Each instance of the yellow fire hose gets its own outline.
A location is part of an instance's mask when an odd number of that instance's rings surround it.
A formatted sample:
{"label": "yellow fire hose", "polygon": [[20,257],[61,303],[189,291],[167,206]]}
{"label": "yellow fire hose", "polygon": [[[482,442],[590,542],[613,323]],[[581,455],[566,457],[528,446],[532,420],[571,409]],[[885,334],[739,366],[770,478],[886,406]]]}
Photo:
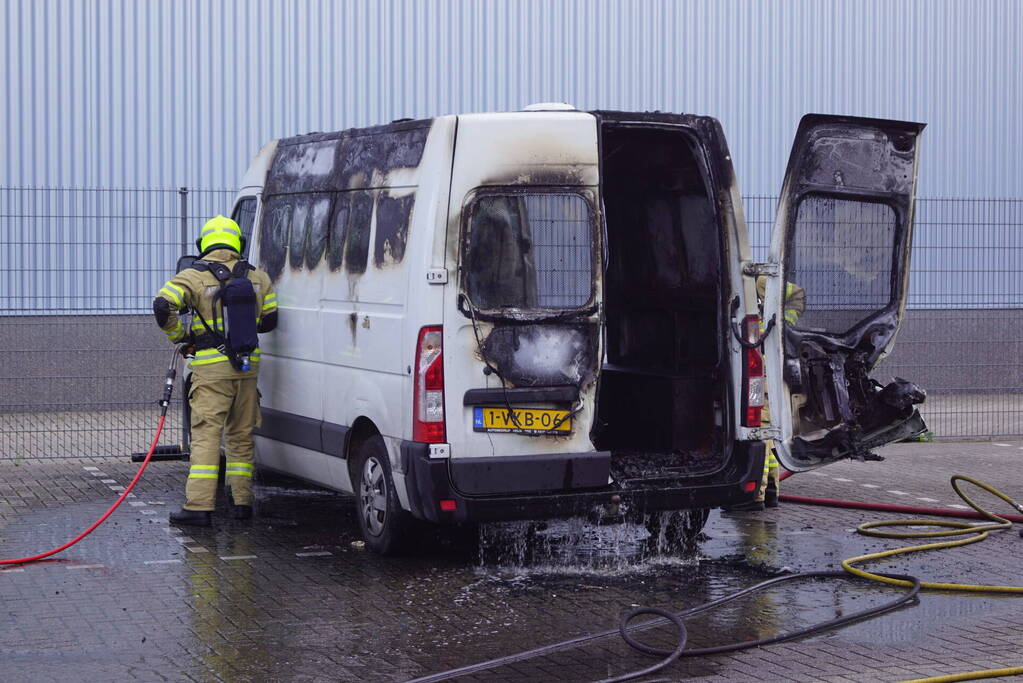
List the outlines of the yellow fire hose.
{"label": "yellow fire hose", "polygon": [[[849,573],[870,580],[891,585],[910,587],[911,583],[864,570],[853,566],[854,564],[922,551],[962,546],[985,540],[991,532],[1011,528],[1012,522],[982,508],[960,489],[959,481],[968,482],[996,496],[1021,512],[1023,508],[1007,495],[991,486],[971,477],[957,474],[951,477],[952,488],[966,503],[992,523],[972,524],[966,522],[914,519],[867,522],[858,526],[857,531],[864,535],[881,538],[904,539],[949,537],[971,534],[965,538],[898,548],[853,557],[842,561],[841,566]],[[1008,668],[983,670],[928,678],[915,679],[902,683],[942,683],[1023,674],[1023,666]],[[1012,586],[935,582],[921,582],[922,588],[933,590],[1023,594],[1023,586]],[[942,531],[910,531],[904,532],[880,530],[882,527],[919,526],[944,527]]]}

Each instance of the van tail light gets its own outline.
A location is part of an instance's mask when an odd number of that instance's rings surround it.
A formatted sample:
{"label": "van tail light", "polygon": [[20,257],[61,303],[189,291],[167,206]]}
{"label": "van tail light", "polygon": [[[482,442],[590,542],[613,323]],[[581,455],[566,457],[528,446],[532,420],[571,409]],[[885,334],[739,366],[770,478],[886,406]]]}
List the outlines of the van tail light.
{"label": "van tail light", "polygon": [[[743,348],[743,375],[742,390],[743,394],[742,407],[742,425],[748,427],[757,427],[762,425],[762,412],[765,401],[765,383],[763,358],[758,348]],[[758,315],[748,315],[744,320],[744,330],[747,342],[754,342],[758,339],[760,332],[760,320]]]}
{"label": "van tail light", "polygon": [[430,326],[420,329],[417,344],[414,380],[413,413],[413,440],[417,442],[432,443],[441,443],[446,441],[446,425],[444,411],[444,379],[441,326]]}

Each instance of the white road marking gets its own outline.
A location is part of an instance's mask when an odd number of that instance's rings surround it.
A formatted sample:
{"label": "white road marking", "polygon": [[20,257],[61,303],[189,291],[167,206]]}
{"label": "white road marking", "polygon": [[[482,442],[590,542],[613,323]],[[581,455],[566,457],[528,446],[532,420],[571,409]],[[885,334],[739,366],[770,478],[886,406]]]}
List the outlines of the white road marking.
{"label": "white road marking", "polygon": [[968,506],[959,504],[951,504],[947,507],[966,510],[970,509]]}
{"label": "white road marking", "polygon": [[101,483],[111,484],[115,484],[118,482],[114,479],[103,479],[102,478]]}
{"label": "white road marking", "polygon": [[86,471],[95,472],[93,471],[98,471],[98,468],[93,466],[85,466],[82,468]]}
{"label": "white road marking", "polygon": [[993,443],[994,446],[1005,447],[1009,447],[1013,446],[1011,444],[1003,443],[998,443],[997,442]]}
{"label": "white road marking", "polygon": [[163,564],[167,564],[180,563],[183,561],[179,559],[167,559],[163,560],[156,560],[144,561],[144,564],[148,565]]}
{"label": "white road marking", "polygon": [[239,555],[237,556],[220,556],[219,560],[220,559],[224,561],[237,561],[242,560],[257,559],[257,556],[253,555]]}
{"label": "white road marking", "polygon": [[308,552],[294,553],[298,557],[317,557],[330,556],[333,554],[328,551],[318,551],[314,552]]}
{"label": "white road marking", "polygon": [[879,485],[867,484],[860,485],[866,488],[875,489],[880,488]]}
{"label": "white road marking", "polygon": [[23,568],[7,568],[9,569],[4,569],[0,570],[0,573],[6,573],[23,572],[26,570]]}
{"label": "white road marking", "polygon": [[921,501],[928,502],[940,502],[936,499],[924,497],[919,497],[916,499]]}
{"label": "white road marking", "polygon": [[148,515],[157,514],[157,510],[148,509],[144,509],[146,510],[141,510],[142,514]]}
{"label": "white road marking", "polygon": [[181,529],[173,526],[162,527],[166,533],[175,534],[179,534],[183,533]]}
{"label": "white road marking", "polygon": [[119,492],[120,491],[124,491],[125,487],[118,485],[115,486],[113,485],[108,487],[110,490]]}
{"label": "white road marking", "polygon": [[194,543],[195,541],[191,537],[183,536],[175,536],[175,540],[183,544]]}
{"label": "white road marking", "polygon": [[204,547],[200,546],[184,546],[189,552],[196,553],[207,553],[210,551]]}
{"label": "white road marking", "polygon": [[896,490],[889,490],[886,492],[896,495],[908,495],[908,493]]}
{"label": "white road marking", "polygon": [[845,478],[843,478],[833,477],[833,480],[839,482],[852,482],[853,480]]}
{"label": "white road marking", "polygon": [[820,472],[815,471],[811,471],[807,473],[813,476],[816,476],[821,477],[826,476],[826,475]]}
{"label": "white road marking", "polygon": [[147,506],[145,502],[137,501],[136,501],[129,501],[129,505],[135,507]]}
{"label": "white road marking", "polygon": [[104,565],[100,564],[89,564],[87,565],[79,565],[69,566],[65,568],[69,570],[84,569],[104,568]]}

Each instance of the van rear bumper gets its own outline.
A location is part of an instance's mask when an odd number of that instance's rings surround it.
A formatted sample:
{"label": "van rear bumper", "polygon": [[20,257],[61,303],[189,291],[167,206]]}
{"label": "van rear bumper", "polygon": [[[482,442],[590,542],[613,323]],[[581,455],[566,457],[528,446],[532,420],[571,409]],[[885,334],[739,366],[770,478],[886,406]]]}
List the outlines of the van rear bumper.
{"label": "van rear bumper", "polygon": [[[401,456],[404,473],[405,484],[411,511],[415,517],[437,523],[454,523],[556,518],[587,514],[594,506],[610,504],[614,495],[634,509],[650,511],[695,508],[710,508],[750,501],[755,495],[755,491],[743,491],[747,482],[758,481],[762,478],[765,448],[762,442],[733,442],[731,464],[715,475],[675,481],[663,486],[648,486],[624,489],[607,485],[581,490],[575,488],[537,493],[516,493],[481,495],[468,495],[457,490],[452,481],[449,468],[450,459],[430,459],[428,444],[406,441],[401,444]],[[561,480],[567,483],[592,480],[600,469],[600,454],[560,454],[556,466],[548,462],[546,467],[562,467]],[[522,459],[510,456],[489,458],[495,471],[516,472]],[[520,483],[508,477],[506,484],[508,490],[522,489]],[[441,509],[441,500],[447,506],[455,509]],[[607,469],[605,464],[603,468],[605,482]]]}

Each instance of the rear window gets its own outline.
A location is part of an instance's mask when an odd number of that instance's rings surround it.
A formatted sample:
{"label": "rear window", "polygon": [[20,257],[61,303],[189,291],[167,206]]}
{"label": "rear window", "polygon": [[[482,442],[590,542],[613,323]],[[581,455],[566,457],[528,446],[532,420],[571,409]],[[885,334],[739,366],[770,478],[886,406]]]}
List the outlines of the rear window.
{"label": "rear window", "polygon": [[593,219],[589,203],[581,195],[568,193],[505,193],[479,196],[470,207],[464,246],[464,288],[474,307],[485,310],[508,308],[537,309],[571,309],[583,307],[591,300],[593,289],[594,243]]}
{"label": "rear window", "polygon": [[871,315],[887,308],[893,299],[893,260],[896,247],[896,214],[890,206],[880,203],[815,195],[808,195],[798,206],[788,261],[788,280],[805,289],[805,311],[799,318],[797,326],[804,329],[843,333]]}

